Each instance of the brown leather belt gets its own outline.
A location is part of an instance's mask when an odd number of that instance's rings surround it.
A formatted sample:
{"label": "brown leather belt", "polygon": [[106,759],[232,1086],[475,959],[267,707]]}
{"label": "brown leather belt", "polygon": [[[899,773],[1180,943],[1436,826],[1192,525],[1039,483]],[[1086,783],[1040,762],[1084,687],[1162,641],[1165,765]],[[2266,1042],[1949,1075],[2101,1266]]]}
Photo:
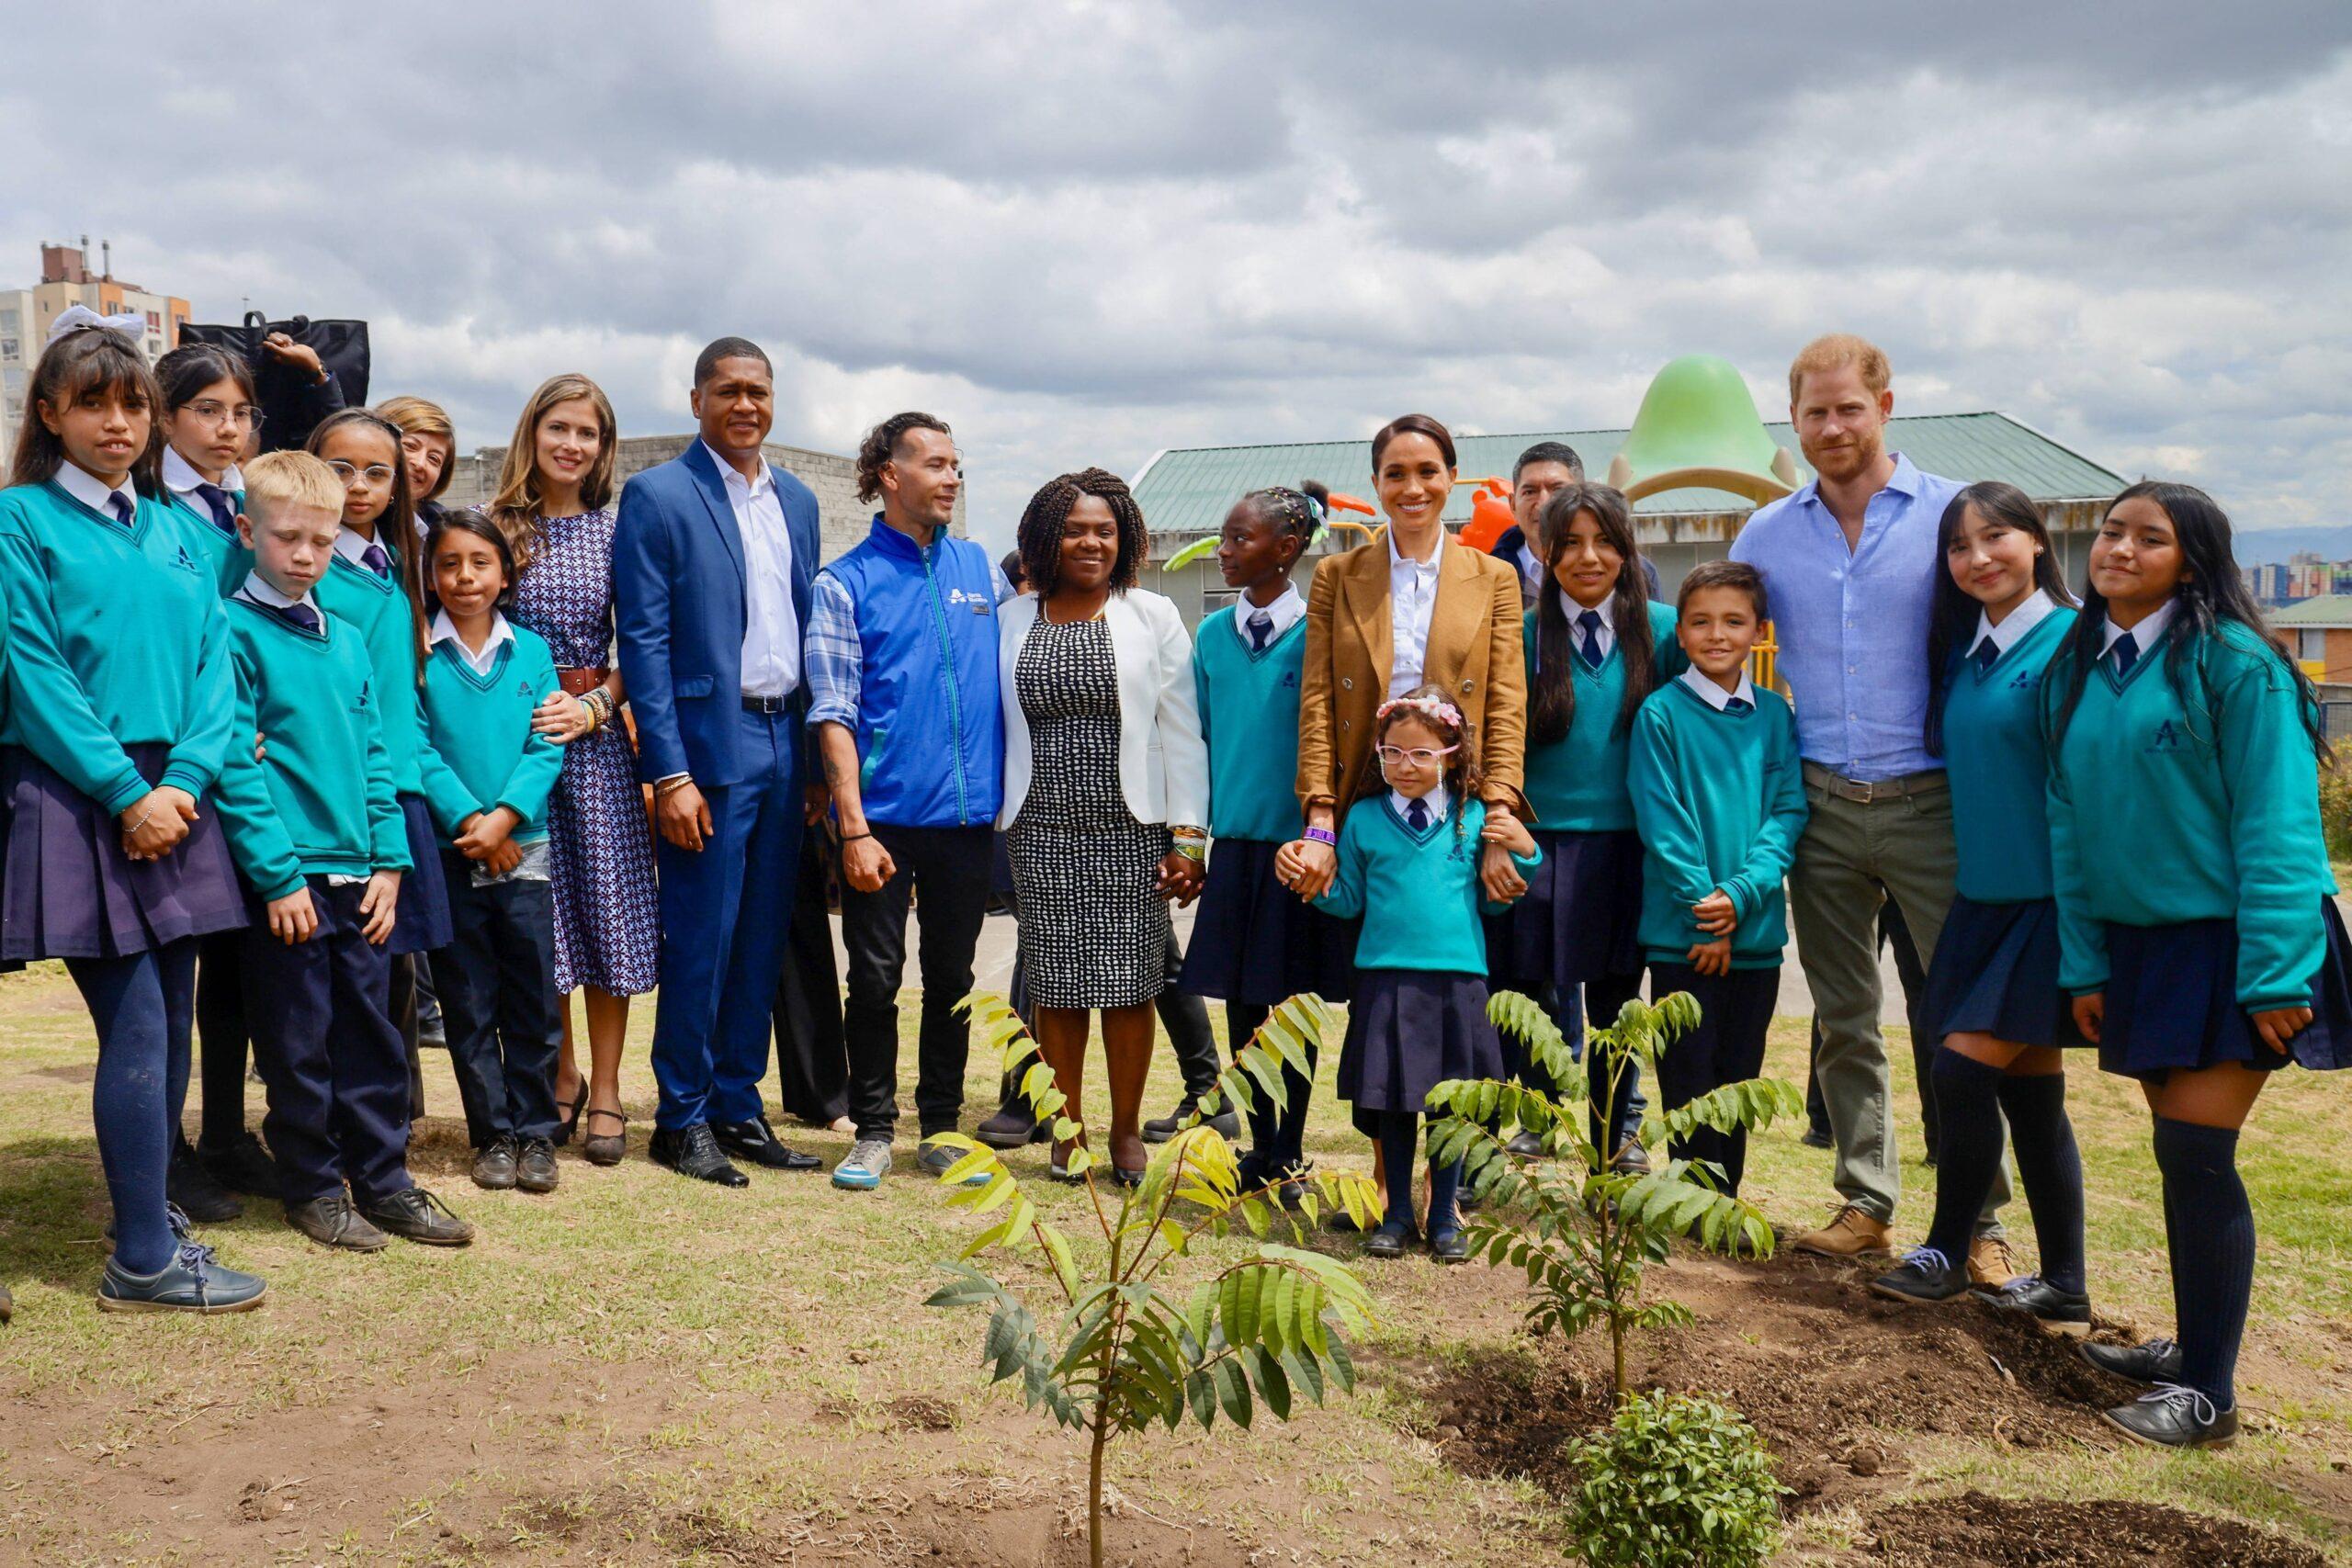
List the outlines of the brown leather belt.
{"label": "brown leather belt", "polygon": [[605,683],[611,671],[606,668],[564,668],[558,671],[560,682],[563,691],[576,698],[583,695],[591,690]]}
{"label": "brown leather belt", "polygon": [[1864,782],[1845,778],[1813,761],[1803,762],[1804,783],[1825,789],[1829,795],[1867,806],[1881,801],[1947,792],[1950,788],[1946,770],[1928,770],[1886,780]]}

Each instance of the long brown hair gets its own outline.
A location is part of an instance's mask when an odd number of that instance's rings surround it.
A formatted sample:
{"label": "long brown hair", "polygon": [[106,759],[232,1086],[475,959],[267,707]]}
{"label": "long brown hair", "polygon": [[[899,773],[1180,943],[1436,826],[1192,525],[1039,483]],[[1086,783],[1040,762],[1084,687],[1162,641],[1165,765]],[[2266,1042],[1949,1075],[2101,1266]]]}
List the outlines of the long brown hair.
{"label": "long brown hair", "polygon": [[63,444],[40,417],[41,404],[60,412],[90,394],[112,392],[131,408],[143,404],[151,419],[148,444],[130,467],[131,480],[138,492],[156,498],[163,494],[160,464],[164,446],[162,390],[144,355],[130,339],[109,328],[88,326],[69,331],[47,345],[36,365],[23,400],[23,416],[8,478],[11,485],[39,485],[51,480],[66,459]]}
{"label": "long brown hair", "polygon": [[334,433],[356,425],[383,435],[390,445],[394,478],[392,498],[377,523],[379,544],[387,547],[397,565],[396,579],[407,602],[421,682],[424,656],[430,649],[424,604],[423,548],[409,520],[414,513],[400,426],[365,408],[347,408],[333,413],[317,425],[303,447],[313,456],[322,456],[322,446]]}
{"label": "long brown hair", "polygon": [[1655,641],[1649,615],[1647,586],[1628,502],[1621,491],[1605,484],[1581,482],[1564,487],[1546,500],[1538,515],[1539,550],[1546,568],[1537,600],[1536,661],[1529,682],[1528,740],[1538,745],[1554,745],[1566,739],[1575,719],[1574,636],[1555,569],[1577,515],[1592,515],[1603,539],[1621,554],[1621,568],[1610,599],[1615,638],[1624,665],[1625,686],[1619,712],[1611,721],[1617,733],[1629,733],[1633,718],[1655,687]]}
{"label": "long brown hair", "polygon": [[593,404],[601,428],[598,451],[581,484],[581,503],[591,512],[605,507],[613,494],[617,440],[616,423],[610,400],[594,381],[580,373],[562,373],[546,379],[526,401],[504,455],[495,491],[484,510],[506,536],[518,574],[531,564],[533,536],[543,513],[544,498],[540,489],[536,447],[537,427],[549,410],[562,402],[584,399]]}

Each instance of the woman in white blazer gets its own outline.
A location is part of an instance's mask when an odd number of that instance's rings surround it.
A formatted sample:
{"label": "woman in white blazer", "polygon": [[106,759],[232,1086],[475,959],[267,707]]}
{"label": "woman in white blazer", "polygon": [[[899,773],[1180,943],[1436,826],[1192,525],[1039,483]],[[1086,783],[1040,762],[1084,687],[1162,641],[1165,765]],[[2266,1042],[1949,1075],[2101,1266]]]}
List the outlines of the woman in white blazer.
{"label": "woman in white blazer", "polygon": [[[1069,1100],[1065,1114],[1082,1122],[1080,1089],[1091,1012],[1101,1013],[1113,1107],[1109,1153],[1116,1179],[1137,1182],[1147,1163],[1138,1118],[1154,1035],[1153,1002],[1166,983],[1170,897],[1188,905],[1201,888],[1208,774],[1191,667],[1191,638],[1169,600],[1134,586],[1149,545],[1140,511],[1122,479],[1099,468],[1056,478],[1033,497],[1020,523],[1019,545],[1031,592],[1002,607],[999,682],[1006,732],[1005,791],[1001,814],[1015,884],[1027,990],[1041,1053]],[[1072,1177],[1070,1147],[1055,1145],[1054,1174]]]}

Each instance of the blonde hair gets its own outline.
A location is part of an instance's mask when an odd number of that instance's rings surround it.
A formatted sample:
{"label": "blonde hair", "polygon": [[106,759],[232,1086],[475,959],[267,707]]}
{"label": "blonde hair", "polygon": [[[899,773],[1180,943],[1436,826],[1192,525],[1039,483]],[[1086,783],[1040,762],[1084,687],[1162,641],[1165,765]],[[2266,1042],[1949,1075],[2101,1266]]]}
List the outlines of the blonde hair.
{"label": "blonde hair", "polygon": [[580,485],[582,506],[593,511],[607,505],[613,493],[617,442],[616,421],[609,400],[594,381],[577,372],[551,376],[530,396],[518,418],[514,433],[505,451],[496,488],[486,510],[505,536],[514,553],[518,575],[530,565],[534,527],[542,515],[544,502],[536,457],[537,427],[556,404],[583,399],[594,406],[601,428],[597,452]]}
{"label": "blonde hair", "polygon": [[373,411],[378,416],[395,426],[403,435],[438,436],[449,446],[448,457],[431,492],[412,499],[418,503],[438,498],[453,481],[457,455],[454,425],[444,409],[430,400],[412,395],[400,395],[384,400]]}
{"label": "blonde hair", "polygon": [[345,502],[345,488],[326,462],[306,451],[289,448],[266,453],[242,466],[246,513],[258,524],[288,505],[327,512],[339,521]]}
{"label": "blonde hair", "polygon": [[1791,405],[1798,402],[1801,384],[1805,374],[1852,367],[1858,370],[1867,389],[1875,397],[1885,392],[1891,383],[1891,366],[1883,350],[1859,335],[1840,333],[1822,335],[1805,345],[1792,363],[1789,374]]}

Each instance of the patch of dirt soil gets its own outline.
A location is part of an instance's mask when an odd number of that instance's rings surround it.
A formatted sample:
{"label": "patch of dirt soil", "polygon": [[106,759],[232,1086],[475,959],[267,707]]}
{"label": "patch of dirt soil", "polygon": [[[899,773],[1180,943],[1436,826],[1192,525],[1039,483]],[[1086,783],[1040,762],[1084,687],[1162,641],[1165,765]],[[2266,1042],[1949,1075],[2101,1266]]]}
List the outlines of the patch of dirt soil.
{"label": "patch of dirt soil", "polygon": [[[2107,1447],[2117,1441],[2096,1415],[2143,1392],[2082,1363],[2070,1343],[1966,1300],[1939,1308],[1905,1305],[1868,1295],[1863,1269],[1792,1256],[1740,1264],[1678,1250],[1671,1266],[1653,1273],[1650,1288],[1690,1305],[1697,1321],[1687,1329],[1636,1336],[1628,1349],[1635,1386],[1720,1394],[1751,1420],[1772,1447],[1795,1511],[1863,1500],[1895,1484],[1905,1468],[1903,1433],[1947,1433],[2033,1450],[2069,1441]],[[1544,1343],[1420,1379],[1432,1434],[1451,1461],[1473,1474],[1523,1473],[1557,1493],[1574,1484],[1561,1445],[1605,1422],[1611,1404],[1606,1335],[1596,1329],[1566,1348]]]}
{"label": "patch of dirt soil", "polygon": [[2325,1568],[2319,1552],[2241,1524],[2144,1503],[2120,1501],[2066,1502],[1995,1498],[1973,1491],[1961,1496],[1896,1504],[1876,1512],[1871,1520],[1878,1538],[1863,1549],[1871,1560],[1897,1568]]}

